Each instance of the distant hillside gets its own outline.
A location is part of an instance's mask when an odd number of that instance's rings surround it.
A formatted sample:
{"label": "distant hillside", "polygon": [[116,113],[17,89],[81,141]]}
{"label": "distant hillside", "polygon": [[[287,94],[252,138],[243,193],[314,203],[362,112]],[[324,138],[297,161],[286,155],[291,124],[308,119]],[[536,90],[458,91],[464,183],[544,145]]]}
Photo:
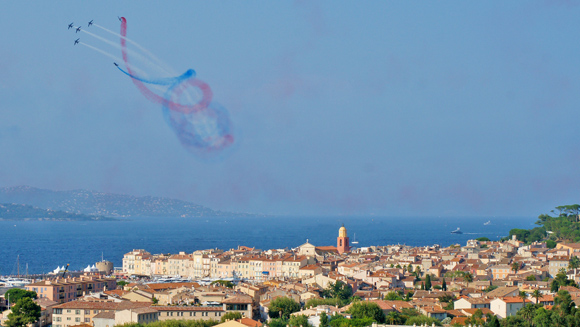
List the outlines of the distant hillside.
{"label": "distant hillside", "polygon": [[184,201],[150,196],[140,197],[83,190],[55,191],[25,186],[0,188],[0,203],[11,203],[32,205],[36,207],[62,211],[79,214],[93,215],[111,217],[203,217],[226,216],[251,216],[247,214],[238,214],[216,211],[200,205]]}
{"label": "distant hillside", "polygon": [[80,221],[103,220],[117,220],[100,216],[70,213],[68,212],[37,208],[29,205],[17,204],[0,204],[0,220],[48,220],[71,221]]}

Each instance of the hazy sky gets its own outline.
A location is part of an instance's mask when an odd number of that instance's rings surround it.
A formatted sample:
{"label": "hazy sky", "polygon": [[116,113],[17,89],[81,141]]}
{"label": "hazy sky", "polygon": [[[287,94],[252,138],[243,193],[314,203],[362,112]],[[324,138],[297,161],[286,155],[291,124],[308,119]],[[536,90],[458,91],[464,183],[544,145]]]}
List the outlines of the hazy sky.
{"label": "hazy sky", "polygon": [[[580,110],[580,4],[576,1],[447,1],[443,2],[385,1],[137,1],[3,2],[0,18],[0,186],[26,185],[59,190],[82,188],[110,192],[171,197],[192,201],[215,209],[278,214],[355,215],[539,215],[558,205],[580,202]],[[112,58],[72,42],[77,38],[120,58],[120,50],[89,35],[66,29],[71,22],[118,44],[119,39],[94,27],[86,28],[89,20],[118,33],[120,26],[117,16],[127,17],[129,36],[181,74],[191,67],[213,89],[214,99],[228,109],[235,134],[235,149],[219,161],[201,160],[187,151],[164,120],[160,105],[148,101],[125,75],[115,69]]]}

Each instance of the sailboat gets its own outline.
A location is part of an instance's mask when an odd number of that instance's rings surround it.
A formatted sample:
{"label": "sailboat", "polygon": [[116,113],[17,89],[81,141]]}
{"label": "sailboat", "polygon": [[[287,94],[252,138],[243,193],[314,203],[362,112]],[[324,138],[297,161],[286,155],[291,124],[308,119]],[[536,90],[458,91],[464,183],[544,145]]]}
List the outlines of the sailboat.
{"label": "sailboat", "polygon": [[356,241],[356,233],[354,233],[353,241],[350,243],[354,244],[358,244],[360,242]]}

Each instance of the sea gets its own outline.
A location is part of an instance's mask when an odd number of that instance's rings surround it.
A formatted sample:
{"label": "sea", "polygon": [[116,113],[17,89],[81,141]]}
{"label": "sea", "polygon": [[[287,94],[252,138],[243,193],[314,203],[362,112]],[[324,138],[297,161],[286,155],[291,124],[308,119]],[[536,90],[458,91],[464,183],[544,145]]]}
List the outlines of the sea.
{"label": "sea", "polygon": [[[135,249],[144,249],[153,254],[186,252],[214,248],[228,250],[242,245],[264,250],[298,247],[308,241],[316,246],[335,245],[339,228],[344,224],[351,242],[358,241],[351,246],[362,247],[401,244],[415,246],[465,244],[467,240],[484,237],[495,240],[508,235],[512,228],[534,228],[537,218],[530,217],[367,217],[267,217],[150,218],[133,218],[120,221],[73,222],[67,221],[0,221],[0,275],[33,274],[43,274],[70,263],[69,270],[80,270],[103,259],[113,262],[115,267],[121,267],[123,255]],[[464,234],[450,234],[459,227]]]}

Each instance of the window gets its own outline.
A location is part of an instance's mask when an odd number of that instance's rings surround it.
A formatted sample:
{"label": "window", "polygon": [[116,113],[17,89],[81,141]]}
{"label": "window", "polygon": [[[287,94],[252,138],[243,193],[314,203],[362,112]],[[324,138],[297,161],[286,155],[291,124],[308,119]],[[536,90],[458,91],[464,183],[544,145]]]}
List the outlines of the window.
{"label": "window", "polygon": [[70,321],[71,319],[71,317],[67,317],[67,321]]}
{"label": "window", "polygon": [[79,315],[81,310],[75,310],[75,314]]}
{"label": "window", "polygon": [[90,310],[86,310],[83,312],[87,315],[90,314]]}
{"label": "window", "polygon": [[90,318],[85,318],[84,321],[85,323],[89,323],[90,322]]}
{"label": "window", "polygon": [[75,322],[80,322],[80,318],[78,316],[76,319],[75,317]]}
{"label": "window", "polygon": [[71,313],[71,310],[69,309],[66,310],[67,313]]}

